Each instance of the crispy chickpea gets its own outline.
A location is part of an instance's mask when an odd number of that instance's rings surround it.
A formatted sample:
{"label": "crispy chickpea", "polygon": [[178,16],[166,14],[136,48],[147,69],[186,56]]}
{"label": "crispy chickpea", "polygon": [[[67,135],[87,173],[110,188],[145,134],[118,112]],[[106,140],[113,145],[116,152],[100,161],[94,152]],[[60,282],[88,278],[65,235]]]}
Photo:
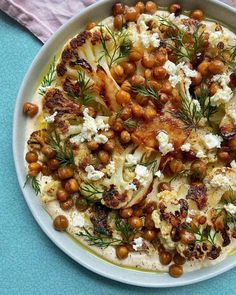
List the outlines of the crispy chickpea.
{"label": "crispy chickpea", "polygon": [[124,78],[124,70],[122,66],[120,65],[116,65],[112,67],[111,70],[111,74],[116,81],[119,81]]}
{"label": "crispy chickpea", "polygon": [[116,256],[120,259],[124,259],[128,257],[128,255],[129,251],[127,247],[123,245],[120,245],[116,247]]}
{"label": "crispy chickpea", "polygon": [[68,200],[64,202],[60,202],[60,208],[66,211],[67,210],[71,209],[73,207],[74,203],[73,199],[69,198],[71,199],[68,199]]}
{"label": "crispy chickpea", "polygon": [[194,160],[196,161],[192,162],[191,167],[191,176],[196,179],[202,179],[206,176],[207,170],[207,165],[201,160]]}
{"label": "crispy chickpea", "polygon": [[165,54],[160,51],[161,52],[157,52],[156,55],[156,62],[158,66],[160,66],[164,65],[167,59],[166,54]]}
{"label": "crispy chickpea", "polygon": [[144,110],[144,115],[143,115],[145,120],[150,121],[154,119],[157,115],[157,114],[156,110],[152,107],[151,106],[147,106]]}
{"label": "crispy chickpea", "polygon": [[161,66],[158,66],[153,69],[153,74],[154,78],[158,80],[162,80],[166,78],[167,78],[168,75],[166,70]]}
{"label": "crispy chickpea", "polygon": [[138,9],[137,9],[134,7],[128,7],[125,12],[125,18],[127,22],[131,22],[136,21],[139,16],[139,12]]}
{"label": "crispy chickpea", "polygon": [[155,56],[151,54],[145,54],[142,59],[141,63],[144,68],[150,68],[150,69],[154,66],[155,62]]}
{"label": "crispy chickpea", "polygon": [[121,88],[121,89],[129,93],[131,92],[131,83],[130,85],[129,81],[126,80],[122,83]]}
{"label": "crispy chickpea", "polygon": [[219,84],[216,82],[212,82],[214,83],[211,83],[209,91],[211,96],[215,94],[220,88]]}
{"label": "crispy chickpea", "polygon": [[216,74],[220,74],[224,72],[224,63],[222,61],[218,60],[214,60],[210,62],[208,68],[211,73],[215,75]]}
{"label": "crispy chickpea", "polygon": [[172,91],[173,89],[170,82],[169,81],[165,81],[162,86],[161,91],[166,94],[172,94]]}
{"label": "crispy chickpea", "polygon": [[174,3],[170,5],[169,8],[170,13],[174,13],[176,17],[177,16],[180,15],[182,11],[182,9],[180,5],[181,4],[175,3]]}
{"label": "crispy chickpea", "polygon": [[204,216],[199,216],[198,219],[198,223],[202,225],[206,223],[207,218]]}
{"label": "crispy chickpea", "polygon": [[28,102],[27,102],[25,103],[24,103],[23,107],[23,111],[27,116],[31,118],[35,116],[38,112],[38,106],[32,103]]}
{"label": "crispy chickpea", "polygon": [[143,76],[139,75],[134,75],[130,80],[131,85],[133,86],[137,86],[144,85],[145,83],[145,78]]}
{"label": "crispy chickpea", "polygon": [[41,152],[49,159],[53,158],[54,156],[55,158],[56,153],[57,152],[50,147],[51,146],[45,145],[41,148]]}
{"label": "crispy chickpea", "polygon": [[167,190],[167,191],[171,191],[171,187],[169,183],[167,182],[160,182],[158,185],[158,192],[161,192]]}
{"label": "crispy chickpea", "polygon": [[86,26],[86,30],[90,30],[94,28],[96,25],[95,23],[90,21],[91,22],[88,22]]}
{"label": "crispy chickpea", "polygon": [[62,167],[59,167],[58,170],[58,175],[60,179],[67,179],[73,177],[74,173],[74,169],[70,166],[66,166]]}
{"label": "crispy chickpea", "polygon": [[154,230],[148,230],[148,229],[144,231],[143,238],[146,240],[151,242],[152,241],[155,239],[156,239],[157,235],[157,232]]}
{"label": "crispy chickpea", "polygon": [[29,163],[37,162],[38,158],[38,156],[36,152],[28,151],[30,152],[27,152],[25,156],[25,160]]}
{"label": "crispy chickpea", "polygon": [[169,164],[170,168],[173,173],[177,173],[183,170],[184,169],[184,165],[183,164],[180,160],[174,159],[172,160],[171,160]]}
{"label": "crispy chickpea", "polygon": [[124,14],[125,10],[125,5],[123,3],[119,2],[115,3],[112,7],[112,10],[113,16],[120,15],[120,14]]}
{"label": "crispy chickpea", "polygon": [[28,166],[29,170],[33,170],[39,172],[41,171],[42,167],[42,165],[41,164],[37,162],[32,162],[34,163],[30,163]]}
{"label": "crispy chickpea", "polygon": [[157,91],[161,90],[162,86],[162,83],[159,81],[152,80],[148,81],[148,86],[149,86],[153,88],[155,88],[153,89]]}
{"label": "crispy chickpea", "polygon": [[130,94],[127,92],[123,90],[119,90],[116,95],[116,100],[118,104],[126,104],[130,102],[131,98]]}
{"label": "crispy chickpea", "polygon": [[155,227],[155,225],[152,219],[152,215],[151,214],[147,214],[145,217],[145,219],[144,226],[148,229],[154,229]]}
{"label": "crispy chickpea", "polygon": [[99,144],[94,140],[91,140],[91,141],[87,143],[88,148],[92,151],[94,151],[98,149],[99,148]]}
{"label": "crispy chickpea", "polygon": [[98,158],[102,164],[106,164],[104,165],[108,164],[109,160],[110,160],[110,156],[109,156],[108,152],[104,151],[105,150],[100,150],[98,153]]}
{"label": "crispy chickpea", "polygon": [[133,47],[129,53],[128,57],[129,59],[129,61],[134,62],[136,62],[142,59],[144,52],[142,47]]}
{"label": "crispy chickpea", "polygon": [[58,231],[65,231],[67,228],[69,224],[68,219],[63,215],[59,215],[54,219],[53,224],[54,228]]}
{"label": "crispy chickpea", "polygon": [[133,216],[140,217],[143,215],[143,209],[140,207],[134,207],[134,211]]}
{"label": "crispy chickpea", "polygon": [[149,101],[148,97],[138,94],[137,94],[135,98],[137,103],[142,106],[146,106],[148,103],[148,99]]}
{"label": "crispy chickpea", "polygon": [[113,24],[115,29],[117,30],[121,30],[123,25],[124,25],[125,21],[124,17],[122,16],[124,15],[118,15],[114,17]]}
{"label": "crispy chickpea", "polygon": [[140,118],[142,117],[144,113],[144,109],[138,104],[133,104],[131,108],[132,110],[133,116],[136,118]]}
{"label": "crispy chickpea", "polygon": [[172,260],[172,254],[170,252],[163,250],[165,251],[163,251],[159,254],[159,258],[160,262],[162,265],[166,265],[170,264],[170,263]]}
{"label": "crispy chickpea", "polygon": [[124,72],[127,76],[130,76],[134,74],[136,70],[137,67],[135,63],[126,61],[122,63],[122,65]]}
{"label": "crispy chickpea", "polygon": [[58,189],[56,193],[57,200],[60,202],[64,202],[68,200],[69,196],[68,192],[64,189]]}
{"label": "crispy chickpea", "polygon": [[156,12],[157,8],[156,2],[155,4],[153,1],[147,1],[145,6],[146,12],[150,14],[154,14]]}
{"label": "crispy chickpea", "polygon": [[198,9],[195,10],[194,10],[190,13],[190,17],[196,20],[201,21],[203,18],[204,14],[202,10]]}
{"label": "crispy chickpea", "polygon": [[185,264],[186,260],[185,258],[178,253],[176,253],[173,258],[174,263],[177,265],[181,265]]}
{"label": "crispy chickpea", "polygon": [[175,278],[176,278],[180,277],[183,273],[183,269],[181,265],[172,264],[169,268],[169,275]]}
{"label": "crispy chickpea", "polygon": [[51,174],[51,170],[49,169],[50,168],[45,165],[44,166],[43,164],[42,169],[41,171],[44,176],[49,176]]}
{"label": "crispy chickpea", "polygon": [[203,62],[199,64],[197,69],[200,74],[205,77],[206,76],[209,74],[209,66],[210,62],[206,60],[203,61]]}
{"label": "crispy chickpea", "polygon": [[183,229],[180,233],[181,243],[182,241],[182,243],[187,245],[192,243],[195,242],[196,239],[194,234],[191,232],[184,230]]}
{"label": "crispy chickpea", "polygon": [[30,170],[29,169],[28,174],[30,177],[34,177],[38,175],[40,173],[36,170]]}
{"label": "crispy chickpea", "polygon": [[138,13],[143,13],[145,10],[145,4],[142,2],[140,1],[136,3],[135,8],[140,12]]}
{"label": "crispy chickpea", "polygon": [[151,80],[149,79],[153,78],[153,70],[149,69],[145,69],[144,74],[144,76],[146,80]]}
{"label": "crispy chickpea", "polygon": [[52,170],[57,170],[59,167],[59,161],[57,159],[53,158],[54,159],[50,159],[47,163],[48,167]]}
{"label": "crispy chickpea", "polygon": [[229,140],[228,144],[229,148],[233,151],[236,151],[236,136],[233,137],[233,138]]}
{"label": "crispy chickpea", "polygon": [[122,120],[126,120],[132,117],[132,111],[130,107],[124,107],[121,112],[120,117]]}
{"label": "crispy chickpea", "polygon": [[129,132],[125,130],[123,130],[120,135],[120,139],[122,143],[126,144],[126,143],[130,142],[131,138],[131,136]]}
{"label": "crispy chickpea", "polygon": [[124,131],[124,128],[122,122],[120,120],[116,120],[112,126],[112,127],[114,131],[120,133],[123,129]]}
{"label": "crispy chickpea", "polygon": [[65,190],[70,193],[74,193],[79,191],[79,185],[78,181],[74,178],[70,178],[72,179],[67,180],[65,184]]}
{"label": "crispy chickpea", "polygon": [[143,225],[142,219],[138,217],[134,216],[132,218],[131,216],[128,220],[128,224],[129,223],[131,227],[137,229],[142,227]]}
{"label": "crispy chickpea", "polygon": [[[167,94],[163,93],[161,93],[159,97],[161,103],[164,104],[168,102],[169,100],[169,96]],[[171,101],[173,102],[174,97],[173,95],[173,99]]]}
{"label": "crispy chickpea", "polygon": [[115,136],[115,134],[113,130],[108,130],[107,131],[103,131],[100,133],[104,135],[109,139],[116,137]]}
{"label": "crispy chickpea", "polygon": [[75,204],[76,207],[78,211],[83,212],[86,210],[87,210],[88,206],[88,203],[86,199],[84,198],[77,198]]}
{"label": "crispy chickpea", "polygon": [[131,217],[133,214],[133,210],[130,206],[129,208],[120,209],[119,213],[121,217],[126,219]]}
{"label": "crispy chickpea", "polygon": [[146,213],[151,214],[157,207],[157,203],[153,201],[151,202],[150,202],[146,205],[145,210]]}
{"label": "crispy chickpea", "polygon": [[202,76],[200,72],[196,71],[196,73],[195,77],[193,77],[191,78],[193,86],[194,84],[195,86],[200,84],[202,80]]}
{"label": "crispy chickpea", "polygon": [[115,139],[109,139],[104,145],[103,147],[105,151],[110,152],[112,152],[114,150],[115,146]]}

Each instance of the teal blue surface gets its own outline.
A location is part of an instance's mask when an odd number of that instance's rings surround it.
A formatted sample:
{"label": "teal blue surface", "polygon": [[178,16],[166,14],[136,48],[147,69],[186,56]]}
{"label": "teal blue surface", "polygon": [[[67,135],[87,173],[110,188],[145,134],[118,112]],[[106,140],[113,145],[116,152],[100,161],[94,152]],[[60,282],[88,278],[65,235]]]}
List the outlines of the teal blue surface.
{"label": "teal blue surface", "polygon": [[12,122],[15,99],[22,80],[34,57],[41,48],[41,43],[23,28],[0,11],[0,124],[1,128],[0,137],[0,260],[0,295],[50,294],[64,295],[71,294],[87,295],[94,294],[102,295],[131,294],[159,294],[164,295],[169,294],[174,295],[179,294],[183,295],[188,294],[194,295],[199,294],[205,295],[236,294],[236,269],[230,271],[213,279],[190,286],[171,289],[147,289],[130,286],[103,278],[87,270],[69,258],[50,241],[35,222],[25,202],[17,182],[12,155],[11,139],[12,135]]}

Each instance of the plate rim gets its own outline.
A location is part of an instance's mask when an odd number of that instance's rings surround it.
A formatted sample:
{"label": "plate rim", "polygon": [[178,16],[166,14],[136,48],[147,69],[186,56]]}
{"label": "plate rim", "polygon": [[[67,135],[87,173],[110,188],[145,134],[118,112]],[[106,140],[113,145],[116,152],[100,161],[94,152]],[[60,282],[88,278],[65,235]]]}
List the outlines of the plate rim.
{"label": "plate rim", "polygon": [[[52,45],[59,36],[77,20],[96,9],[103,6],[110,5],[117,1],[104,0],[95,3],[86,8],[74,16],[58,29],[40,49],[34,58],[25,75],[19,89],[15,103],[12,128],[12,149],[15,168],[19,185],[25,200],[35,220],[42,230],[53,243],[67,255],[82,266],[106,278],[127,284],[136,286],[154,288],[161,288],[183,286],[192,284],[212,278],[229,270],[236,266],[236,258],[225,265],[223,265],[214,271],[214,266],[214,265],[205,269],[213,269],[210,273],[183,280],[169,278],[168,281],[163,283],[159,281],[155,282],[135,281],[124,276],[116,277],[116,274],[110,273],[90,265],[90,263],[85,261],[84,257],[79,257],[70,250],[65,247],[63,241],[59,240],[59,235],[53,232],[39,216],[37,209],[29,196],[31,190],[23,188],[24,183],[23,179],[24,169],[22,169],[22,164],[18,157],[17,144],[18,140],[17,131],[18,131],[17,124],[19,117],[22,113],[22,109],[23,95],[28,82],[35,67],[47,52],[48,47]],[[228,5],[217,0],[206,0],[204,1],[216,6],[222,7],[236,14],[236,9]],[[130,270],[114,265],[99,258],[93,254],[89,254],[97,261],[97,266],[101,261],[108,264],[108,267],[120,269],[125,272],[135,272],[134,270]],[[143,273],[141,270],[135,273]],[[82,251],[88,252],[80,247]],[[137,2],[135,1],[125,1],[128,2]],[[152,272],[150,275],[155,276]],[[182,3],[186,1],[178,1]],[[223,263],[221,261],[218,266]]]}

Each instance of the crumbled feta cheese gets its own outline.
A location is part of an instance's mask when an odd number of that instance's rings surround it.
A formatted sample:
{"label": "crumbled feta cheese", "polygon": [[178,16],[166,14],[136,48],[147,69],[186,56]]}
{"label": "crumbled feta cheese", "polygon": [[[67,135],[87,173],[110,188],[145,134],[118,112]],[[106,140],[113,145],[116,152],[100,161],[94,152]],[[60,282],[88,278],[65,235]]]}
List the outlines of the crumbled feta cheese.
{"label": "crumbled feta cheese", "polygon": [[96,170],[95,169],[92,165],[90,165],[86,167],[85,170],[88,173],[87,176],[88,179],[94,181],[101,179],[104,175],[104,173],[100,171]]}
{"label": "crumbled feta cheese", "polygon": [[236,206],[231,203],[227,204],[224,205],[225,210],[231,214],[236,214]]}
{"label": "crumbled feta cheese", "polygon": [[101,134],[96,134],[94,138],[95,141],[99,144],[105,144],[108,140],[108,139],[105,135]]}
{"label": "crumbled feta cheese", "polygon": [[137,165],[135,168],[136,179],[139,180],[142,185],[145,185],[146,181],[146,177],[147,178],[149,173],[147,167],[142,165]]}
{"label": "crumbled feta cheese", "polygon": [[219,75],[214,75],[212,79],[213,82],[219,82],[222,88],[223,89],[218,89],[216,93],[212,96],[211,97],[211,101],[212,105],[217,106],[227,103],[232,98],[233,94],[232,90],[231,89],[228,85],[228,84],[230,80],[229,75],[224,73],[224,74]]}
{"label": "crumbled feta cheese", "polygon": [[71,135],[77,134],[81,132],[81,130],[82,126],[80,125],[70,125],[68,128],[68,134]]}
{"label": "crumbled feta cheese", "polygon": [[204,136],[204,143],[205,145],[208,149],[219,148],[221,147],[221,143],[223,140],[221,136],[212,134],[213,133],[209,133]]}
{"label": "crumbled feta cheese", "polygon": [[140,36],[142,42],[144,47],[147,48],[149,47],[150,43],[150,35],[146,34],[147,33],[142,33]]}
{"label": "crumbled feta cheese", "polygon": [[196,77],[197,73],[197,71],[195,70],[191,70],[186,64],[182,63],[181,63],[177,65],[177,69],[179,69],[183,70],[184,73],[186,77],[193,78],[191,77]]}
{"label": "crumbled feta cheese", "polygon": [[174,150],[173,144],[169,143],[169,138],[168,134],[167,134],[164,132],[159,132],[157,136],[156,137],[157,141],[158,139],[159,145],[159,151],[164,155],[165,155],[170,152]]}
{"label": "crumbled feta cheese", "polygon": [[199,150],[196,155],[196,157],[201,158],[205,158],[206,156],[203,150]]}
{"label": "crumbled feta cheese", "polygon": [[227,115],[229,115],[236,125],[236,113],[235,109],[230,109],[228,110],[227,111]]}
{"label": "crumbled feta cheese", "polygon": [[154,32],[156,33],[153,33],[150,37],[150,45],[151,45],[155,48],[159,47],[160,45],[160,39],[158,33]]}
{"label": "crumbled feta cheese", "polygon": [[143,243],[143,241],[144,241],[142,237],[141,237],[134,239],[133,244],[133,248],[135,251],[139,251],[137,250],[142,247]]}
{"label": "crumbled feta cheese", "polygon": [[232,168],[236,168],[236,161],[234,159],[230,164],[230,165]]}
{"label": "crumbled feta cheese", "polygon": [[167,72],[168,74],[173,75],[176,73],[176,65],[172,62],[168,60],[167,60],[163,66],[163,67]]}
{"label": "crumbled feta cheese", "polygon": [[187,223],[191,223],[192,219],[191,217],[187,217],[186,220]]}
{"label": "crumbled feta cheese", "polygon": [[128,154],[127,156],[126,154],[126,167],[131,167],[137,165],[138,161],[138,157],[132,154]]}
{"label": "crumbled feta cheese", "polygon": [[161,223],[160,216],[157,210],[154,210],[152,213],[152,219],[156,228],[160,228],[161,227]]}
{"label": "crumbled feta cheese", "polygon": [[73,226],[75,227],[79,226],[77,227],[83,227],[85,224],[84,217],[80,214],[77,213],[79,212],[74,211],[71,216],[71,221]]}
{"label": "crumbled feta cheese", "polygon": [[109,176],[112,176],[115,172],[115,162],[114,161],[110,161],[110,163],[106,165],[106,171]]}
{"label": "crumbled feta cheese", "polygon": [[91,141],[93,137],[97,134],[99,130],[108,130],[109,126],[109,125],[105,123],[103,118],[99,117],[96,117],[95,119],[88,114],[88,108],[85,108],[83,112],[84,118],[84,122],[83,122],[80,134],[73,137],[69,140],[73,143],[77,143],[76,144],[86,141]]}
{"label": "crumbled feta cheese", "polygon": [[53,123],[55,120],[55,118],[58,113],[57,111],[52,114],[53,115],[47,116],[45,117],[45,121],[48,123]]}
{"label": "crumbled feta cheese", "polygon": [[217,188],[219,187],[223,189],[228,189],[231,185],[230,181],[227,176],[221,174],[217,174],[215,175],[214,175],[210,182],[210,185],[213,187]]}
{"label": "crumbled feta cheese", "polygon": [[127,190],[131,190],[136,191],[137,190],[137,186],[133,183],[129,183],[125,188]]}
{"label": "crumbled feta cheese", "polygon": [[190,151],[191,147],[190,143],[186,143],[181,146],[181,150],[186,152]]}
{"label": "crumbled feta cheese", "polygon": [[209,43],[212,47],[216,47],[218,43],[219,43],[222,36],[222,32],[220,31],[214,31],[216,32],[211,32],[209,35]]}
{"label": "crumbled feta cheese", "polygon": [[164,177],[163,173],[159,170],[155,172],[154,175],[158,177],[160,180],[164,178]]}

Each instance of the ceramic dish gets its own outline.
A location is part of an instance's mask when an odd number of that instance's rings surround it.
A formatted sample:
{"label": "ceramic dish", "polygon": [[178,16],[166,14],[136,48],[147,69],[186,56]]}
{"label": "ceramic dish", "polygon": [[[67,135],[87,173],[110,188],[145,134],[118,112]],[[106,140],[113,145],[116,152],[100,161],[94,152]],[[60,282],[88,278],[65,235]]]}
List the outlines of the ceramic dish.
{"label": "ceramic dish", "polygon": [[[44,231],[53,242],[73,259],[89,269],[106,277],[122,282],[139,286],[154,287],[169,287],[189,284],[210,278],[219,274],[235,266],[236,262],[234,255],[229,257],[217,265],[187,273],[177,280],[164,273],[139,271],[120,267],[99,258],[81,247],[67,235],[56,232],[51,226],[51,219],[44,210],[31,188],[25,187],[23,191],[26,201],[36,220]],[[53,57],[61,48],[61,44],[65,44],[67,40],[79,32],[89,20],[99,21],[110,15],[110,11],[113,1],[104,1],[93,5],[80,14],[76,16],[61,28],[43,47],[33,62],[23,82],[17,98],[15,110],[13,132],[13,150],[17,173],[21,188],[23,188],[25,180],[25,171],[22,169],[24,160],[24,145],[25,139],[21,131],[26,129],[26,120],[22,113],[22,104],[32,96],[37,86],[43,71]],[[204,1],[204,7],[201,1],[181,1],[184,10],[191,10],[195,8],[199,8],[203,10],[208,17],[219,20],[226,26],[232,28],[236,27],[236,22],[234,21],[235,11],[231,8],[217,1]],[[162,7],[167,7],[172,1],[159,1],[158,5]],[[126,4],[131,5],[135,1],[127,1]],[[98,10],[101,12],[98,19]]]}

